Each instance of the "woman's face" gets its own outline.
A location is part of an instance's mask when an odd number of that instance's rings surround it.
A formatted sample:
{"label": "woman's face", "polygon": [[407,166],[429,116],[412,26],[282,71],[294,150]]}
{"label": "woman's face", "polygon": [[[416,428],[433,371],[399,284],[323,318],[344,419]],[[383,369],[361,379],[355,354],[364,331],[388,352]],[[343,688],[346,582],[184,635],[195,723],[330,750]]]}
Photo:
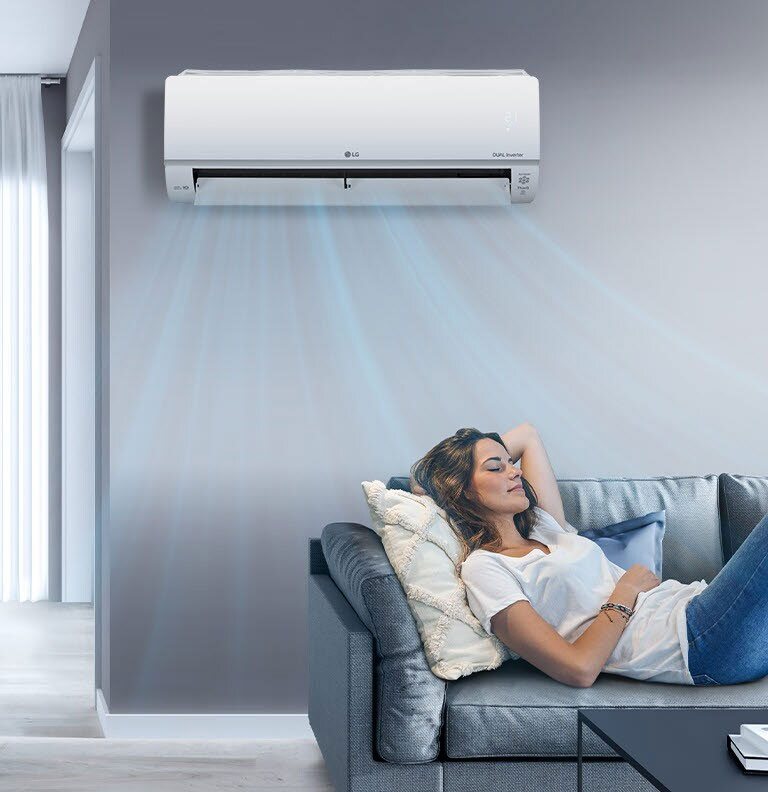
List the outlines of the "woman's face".
{"label": "woman's face", "polygon": [[524,511],[530,505],[522,487],[522,472],[520,468],[513,465],[506,448],[501,444],[489,438],[481,438],[474,446],[474,466],[469,495],[473,499],[492,512],[503,514],[516,514]]}

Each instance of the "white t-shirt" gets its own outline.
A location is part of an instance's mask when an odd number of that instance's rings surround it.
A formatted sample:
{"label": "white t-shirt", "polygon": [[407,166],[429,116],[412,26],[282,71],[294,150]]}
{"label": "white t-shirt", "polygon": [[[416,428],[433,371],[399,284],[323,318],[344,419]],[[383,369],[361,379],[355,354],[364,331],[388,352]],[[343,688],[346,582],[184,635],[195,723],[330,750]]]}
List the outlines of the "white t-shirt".
{"label": "white t-shirt", "polygon": [[[490,635],[490,617],[514,602],[524,600],[565,639],[572,643],[585,631],[600,612],[600,606],[609,600],[617,582],[626,571],[609,560],[595,541],[577,534],[577,529],[569,524],[566,532],[551,515],[539,507],[535,507],[537,520],[529,536],[550,548],[549,555],[537,547],[520,559],[481,549],[471,552],[461,566],[461,577],[466,585],[469,607]],[[685,584],[669,578],[648,592],[639,592],[634,608],[635,612],[626,624],[615,648],[603,666],[602,671],[644,680],[694,685],[688,669],[688,647],[685,609],[687,602],[708,586],[705,580]]]}

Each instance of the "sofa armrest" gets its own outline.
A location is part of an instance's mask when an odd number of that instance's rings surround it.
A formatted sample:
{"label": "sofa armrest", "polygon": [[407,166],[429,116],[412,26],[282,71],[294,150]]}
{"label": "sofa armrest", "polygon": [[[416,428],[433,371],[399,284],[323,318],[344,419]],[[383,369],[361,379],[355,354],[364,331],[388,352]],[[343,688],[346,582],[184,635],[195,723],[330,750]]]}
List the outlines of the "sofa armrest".
{"label": "sofa armrest", "polygon": [[371,757],[372,748],[374,653],[372,635],[330,577],[310,574],[308,589],[309,644],[308,648],[309,682],[308,715],[310,724],[322,753],[335,789],[344,790],[350,788],[356,755]]}
{"label": "sofa armrest", "polygon": [[389,792],[400,789],[417,789],[421,792],[441,792],[443,775],[441,763],[435,761],[422,764],[394,764],[380,760],[374,754],[373,725],[374,654],[373,636],[329,575],[314,574],[309,576],[309,695],[308,708],[309,722],[336,792]]}

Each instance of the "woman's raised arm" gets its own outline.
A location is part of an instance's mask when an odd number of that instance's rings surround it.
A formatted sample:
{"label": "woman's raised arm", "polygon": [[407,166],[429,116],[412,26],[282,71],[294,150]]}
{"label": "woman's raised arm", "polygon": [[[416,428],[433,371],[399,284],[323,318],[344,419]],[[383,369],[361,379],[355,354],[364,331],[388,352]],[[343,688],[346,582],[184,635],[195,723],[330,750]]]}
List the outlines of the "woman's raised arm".
{"label": "woman's raised arm", "polygon": [[520,465],[524,477],[533,487],[536,493],[539,507],[551,514],[564,530],[567,530],[563,506],[556,478],[543,443],[537,429],[530,422],[519,426],[501,436],[513,459],[520,457]]}

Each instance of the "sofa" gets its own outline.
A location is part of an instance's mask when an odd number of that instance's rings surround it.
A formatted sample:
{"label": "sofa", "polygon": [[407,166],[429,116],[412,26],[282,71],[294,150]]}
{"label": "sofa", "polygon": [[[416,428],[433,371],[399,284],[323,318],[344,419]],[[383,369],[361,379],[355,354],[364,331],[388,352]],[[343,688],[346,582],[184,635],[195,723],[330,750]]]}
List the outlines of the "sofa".
{"label": "sofa", "polygon": [[[428,666],[419,634],[403,590],[376,533],[364,524],[337,522],[326,525],[320,537],[309,539],[308,624],[308,718],[336,792],[491,792],[576,789],[577,717],[578,708],[768,708],[768,678],[736,685],[703,687],[644,681],[603,673],[589,689],[559,683],[522,659],[508,659],[500,667],[448,681],[435,676]],[[663,541],[663,579],[711,581],[768,510],[768,477],[715,474],[682,477],[559,479],[558,483],[567,520],[581,530],[603,526],[665,508],[667,529]],[[583,728],[584,790],[650,792],[654,787],[587,727]],[[389,479],[388,488],[409,489],[406,476]]]}

